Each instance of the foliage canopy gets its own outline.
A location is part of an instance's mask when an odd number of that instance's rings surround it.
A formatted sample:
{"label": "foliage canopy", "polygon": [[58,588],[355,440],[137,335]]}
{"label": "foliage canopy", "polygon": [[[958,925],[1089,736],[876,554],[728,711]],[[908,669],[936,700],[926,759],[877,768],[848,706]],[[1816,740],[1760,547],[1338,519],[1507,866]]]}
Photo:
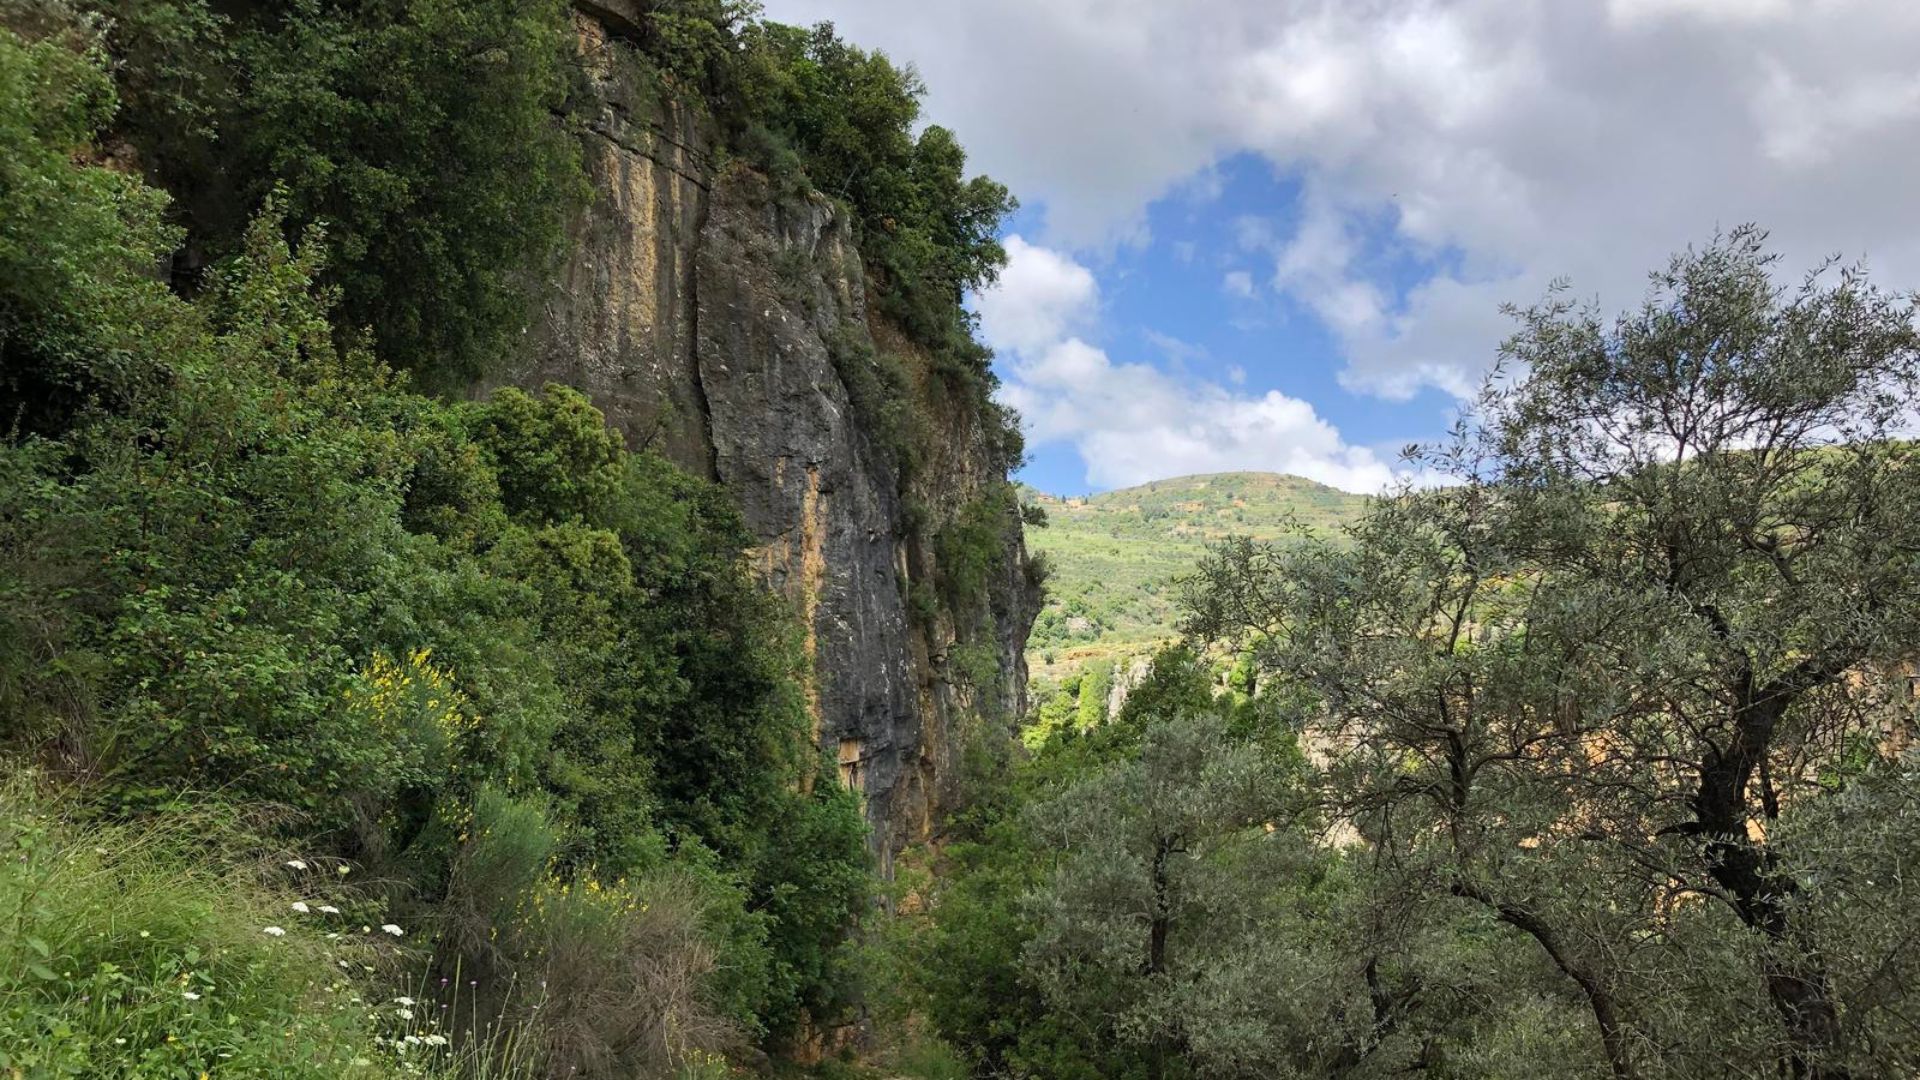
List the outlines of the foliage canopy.
{"label": "foliage canopy", "polygon": [[[149,275],[175,242],[161,194],[100,163],[85,141],[112,101],[97,42],[73,24],[43,36],[0,31],[0,172],[57,195],[42,202],[0,200],[0,259],[62,251],[63,288],[14,270],[0,277],[10,425],[0,467],[0,741],[74,785],[60,813],[96,824],[170,818],[191,807],[272,808],[257,841],[353,869],[360,886],[334,902],[439,946],[427,972],[383,971],[380,978],[473,975],[474,993],[530,1035],[553,1068],[669,1068],[839,1009],[846,934],[870,892],[862,816],[812,745],[790,616],[747,576],[747,533],[726,493],[652,455],[629,453],[581,394],[559,386],[451,403],[422,396],[354,336],[338,334],[321,229],[289,243],[292,194],[274,196],[191,304]],[[698,1036],[665,1049],[637,1019],[663,999],[689,1010],[664,1020]],[[515,980],[552,987],[544,1003],[512,994]]]}

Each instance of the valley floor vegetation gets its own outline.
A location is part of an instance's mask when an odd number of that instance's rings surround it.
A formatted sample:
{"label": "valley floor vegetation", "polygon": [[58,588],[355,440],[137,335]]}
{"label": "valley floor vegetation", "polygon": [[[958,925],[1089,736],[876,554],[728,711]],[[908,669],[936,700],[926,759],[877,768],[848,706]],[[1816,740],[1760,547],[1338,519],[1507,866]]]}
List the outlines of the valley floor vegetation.
{"label": "valley floor vegetation", "polygon": [[1106,715],[1111,676],[1090,670],[1039,706],[1033,754],[980,770],[985,780],[940,861],[913,945],[916,1005],[979,1076],[1174,1078],[1333,1077],[1907,1077],[1920,1068],[1916,786],[1914,664],[1920,652],[1920,460],[1910,439],[1920,358],[1913,299],[1876,292],[1859,272],[1829,268],[1784,291],[1761,232],[1743,228],[1680,256],[1655,277],[1646,305],[1610,320],[1557,294],[1525,311],[1484,396],[1450,439],[1422,456],[1448,483],[1378,498],[1340,536],[1218,542],[1181,586],[1187,646],[1162,652],[1115,716]]}

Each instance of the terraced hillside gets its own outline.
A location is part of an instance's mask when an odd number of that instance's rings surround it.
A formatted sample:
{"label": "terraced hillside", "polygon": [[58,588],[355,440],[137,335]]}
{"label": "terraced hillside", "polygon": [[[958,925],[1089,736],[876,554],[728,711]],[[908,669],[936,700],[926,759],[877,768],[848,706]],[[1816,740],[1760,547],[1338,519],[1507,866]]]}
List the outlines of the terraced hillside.
{"label": "terraced hillside", "polygon": [[1292,475],[1241,472],[1178,477],[1088,497],[1059,497],[1028,491],[1025,498],[1045,508],[1049,527],[1027,531],[1029,548],[1044,553],[1054,566],[1048,600],[1029,639],[1028,661],[1036,676],[1057,676],[1093,658],[1137,653],[1174,634],[1174,580],[1189,570],[1208,542],[1232,535],[1274,538],[1296,523],[1317,531],[1335,531],[1358,514],[1366,499]]}

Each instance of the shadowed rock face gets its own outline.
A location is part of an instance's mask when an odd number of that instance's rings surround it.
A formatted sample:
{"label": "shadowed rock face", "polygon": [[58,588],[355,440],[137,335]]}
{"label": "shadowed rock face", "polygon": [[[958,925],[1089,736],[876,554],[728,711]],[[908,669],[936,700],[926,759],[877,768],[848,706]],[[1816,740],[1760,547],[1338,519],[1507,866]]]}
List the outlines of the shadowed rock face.
{"label": "shadowed rock face", "polygon": [[[813,670],[807,696],[819,742],[865,799],[876,848],[884,858],[928,831],[952,787],[956,735],[968,715],[1015,717],[1025,702],[1024,644],[1037,608],[1017,518],[1008,513],[1004,563],[989,588],[990,634],[1002,673],[998,685],[974,690],[949,678],[948,661],[959,633],[948,618],[910,619],[907,600],[910,583],[937,575],[934,534],[1003,475],[980,417],[956,394],[937,394],[924,357],[868,316],[864,272],[849,224],[827,198],[784,195],[745,167],[715,168],[711,125],[695,110],[674,102],[622,35],[631,31],[611,5],[582,5],[579,18],[583,63],[597,103],[584,152],[597,197],[575,225],[571,258],[543,299],[538,333],[512,382],[563,381],[584,389],[634,447],[651,446],[685,467],[726,484],[761,543],[753,558],[764,581],[795,603]],[[856,416],[828,344],[875,337],[917,371],[930,438],[909,494],[927,512],[907,521],[899,476]]]}
{"label": "shadowed rock face", "polygon": [[764,540],[759,562],[767,583],[795,600],[801,610],[813,672],[809,696],[821,742],[841,757],[843,771],[856,771],[876,827],[896,824],[900,810],[892,805],[900,774],[920,748],[921,733],[896,532],[901,509],[891,471],[877,462],[857,424],[825,341],[842,322],[861,327],[865,308],[859,260],[843,222],[825,200],[783,204],[770,198],[763,180],[737,169],[718,181],[695,267],[698,327],[695,350],[706,395],[717,476],[737,496],[750,527]]}

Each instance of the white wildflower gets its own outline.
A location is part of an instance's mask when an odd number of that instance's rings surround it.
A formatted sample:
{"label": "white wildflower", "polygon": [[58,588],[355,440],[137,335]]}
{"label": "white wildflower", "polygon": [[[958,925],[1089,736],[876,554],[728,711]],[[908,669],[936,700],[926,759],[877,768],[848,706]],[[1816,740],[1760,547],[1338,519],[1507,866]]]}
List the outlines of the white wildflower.
{"label": "white wildflower", "polygon": [[185,1000],[192,1001],[200,1000],[201,995],[192,991],[184,991],[182,996]]}
{"label": "white wildflower", "polygon": [[284,928],[277,926],[268,926],[264,928],[263,932],[270,936],[277,937],[285,936],[286,932]]}
{"label": "white wildflower", "polygon": [[399,1005],[410,1007],[417,1003],[411,997],[403,996],[393,998],[393,1002]]}
{"label": "white wildflower", "polygon": [[320,905],[318,909],[321,913],[336,915],[341,913],[339,908],[331,905]]}
{"label": "white wildflower", "polygon": [[448,1045],[449,1041],[446,1036],[439,1034],[428,1034],[423,1040],[427,1045],[439,1047]]}
{"label": "white wildflower", "polygon": [[413,1011],[405,1008],[400,1008],[395,1010],[395,1015],[403,1020],[411,1021],[414,1017]]}
{"label": "white wildflower", "polygon": [[294,901],[290,906],[293,911],[303,914],[309,913],[311,909],[307,903],[303,901]]}
{"label": "white wildflower", "polygon": [[308,869],[308,864],[300,859],[292,859],[285,862],[286,867],[299,871],[304,871]]}
{"label": "white wildflower", "polygon": [[381,926],[382,931],[392,936],[399,937],[404,935],[404,930],[397,924],[388,923]]}

